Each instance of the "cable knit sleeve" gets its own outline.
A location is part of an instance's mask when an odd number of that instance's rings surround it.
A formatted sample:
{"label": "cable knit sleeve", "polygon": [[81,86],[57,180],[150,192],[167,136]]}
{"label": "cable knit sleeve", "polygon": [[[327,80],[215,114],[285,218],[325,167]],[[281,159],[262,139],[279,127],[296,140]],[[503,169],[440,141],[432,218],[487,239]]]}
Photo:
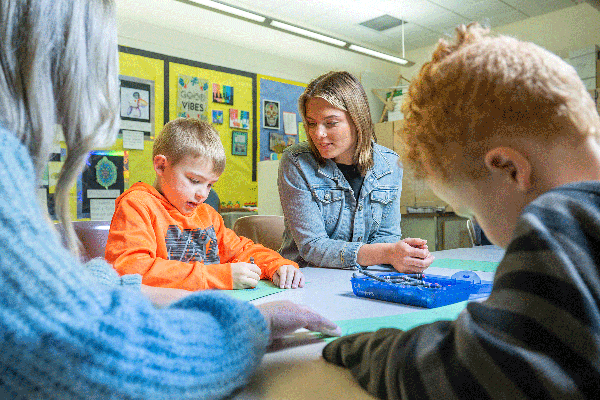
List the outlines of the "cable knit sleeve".
{"label": "cable knit sleeve", "polygon": [[240,302],[218,293],[208,292],[193,294],[165,309],[156,309],[138,291],[99,285],[96,277],[61,246],[55,233],[45,220],[36,201],[33,167],[26,149],[9,133],[0,129],[0,286],[0,330],[3,336],[0,352],[0,398],[88,399],[92,398],[213,399],[225,397],[244,384],[263,356],[269,337],[268,325],[257,309],[248,303]]}

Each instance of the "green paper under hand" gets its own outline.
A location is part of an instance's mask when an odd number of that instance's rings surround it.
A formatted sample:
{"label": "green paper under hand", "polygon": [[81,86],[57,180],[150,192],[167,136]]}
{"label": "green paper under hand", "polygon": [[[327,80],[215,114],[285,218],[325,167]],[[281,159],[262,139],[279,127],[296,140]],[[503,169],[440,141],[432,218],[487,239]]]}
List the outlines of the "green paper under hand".
{"label": "green paper under hand", "polygon": [[[420,325],[426,324],[441,320],[455,320],[463,309],[464,310],[468,301],[461,302],[441,307],[391,316],[378,317],[348,320],[334,321],[342,330],[343,336],[361,332],[375,331],[381,328],[397,328],[405,331]],[[328,342],[334,340],[336,337],[327,337],[323,336],[323,339]]]}
{"label": "green paper under hand", "polygon": [[230,296],[238,299],[244,301],[251,301],[280,292],[287,289],[281,289],[277,287],[270,281],[264,280],[260,280],[255,288],[250,289],[230,290],[223,290],[222,292]]}
{"label": "green paper under hand", "polygon": [[454,259],[435,259],[431,265],[431,267],[447,268],[454,269],[475,271],[488,272],[495,272],[499,262],[479,261],[466,260]]}

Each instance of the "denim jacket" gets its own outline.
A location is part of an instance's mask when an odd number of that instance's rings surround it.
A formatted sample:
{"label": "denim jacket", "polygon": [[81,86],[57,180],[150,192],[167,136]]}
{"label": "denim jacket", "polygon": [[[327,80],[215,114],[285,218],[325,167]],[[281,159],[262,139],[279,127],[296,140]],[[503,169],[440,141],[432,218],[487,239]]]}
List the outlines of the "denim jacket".
{"label": "denim jacket", "polygon": [[278,178],[278,187],[285,220],[285,227],[282,246],[280,252],[283,257],[297,262],[301,266],[314,266],[334,268],[355,268],[358,250],[364,243],[392,243],[400,240],[400,198],[402,170],[398,163],[398,156],[393,151],[374,143],[373,148],[374,166],[367,172],[357,201],[349,184],[333,160],[327,160],[325,165],[321,166],[312,154],[308,143],[304,142],[290,147],[285,150],[280,162]]}

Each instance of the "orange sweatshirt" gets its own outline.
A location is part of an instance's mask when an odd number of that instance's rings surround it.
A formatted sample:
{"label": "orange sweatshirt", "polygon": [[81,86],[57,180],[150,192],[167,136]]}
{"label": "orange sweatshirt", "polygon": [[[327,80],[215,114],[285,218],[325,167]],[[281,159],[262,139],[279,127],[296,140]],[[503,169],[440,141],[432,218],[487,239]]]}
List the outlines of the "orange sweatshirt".
{"label": "orange sweatshirt", "polygon": [[299,267],[294,262],[283,258],[276,252],[243,237],[238,237],[232,230],[225,227],[222,217],[210,206],[201,203],[191,214],[183,215],[163,196],[153,187],[144,183],[136,183],[116,200],[116,209],[112,219],[105,255],[106,260],[122,275],[136,273],[142,275],[142,283],[151,286],[178,288],[194,291],[204,289],[232,289],[231,263],[240,262],[249,262],[250,257],[254,257],[255,262],[262,271],[261,279],[270,279],[281,265],[292,265]]}

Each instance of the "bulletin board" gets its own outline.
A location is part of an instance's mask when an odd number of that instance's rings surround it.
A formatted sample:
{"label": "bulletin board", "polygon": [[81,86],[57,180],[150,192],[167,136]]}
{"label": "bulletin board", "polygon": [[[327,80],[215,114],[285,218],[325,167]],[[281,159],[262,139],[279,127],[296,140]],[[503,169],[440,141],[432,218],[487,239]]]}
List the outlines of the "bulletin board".
{"label": "bulletin board", "polygon": [[[305,135],[301,117],[298,111],[298,99],[305,89],[307,84],[262,75],[258,75],[258,93],[256,106],[257,110],[256,118],[259,122],[260,132],[259,160],[270,160],[279,158],[283,148],[295,143],[305,140]],[[278,110],[278,122],[273,115],[273,110],[276,106]]]}
{"label": "bulletin board", "polygon": [[[165,62],[153,53],[119,46],[119,75],[123,75],[147,80],[154,82],[153,93],[152,112],[154,132],[159,132],[164,125],[165,83]],[[131,184],[141,181],[152,184],[155,176],[151,161],[153,140],[143,140],[143,149],[124,149],[122,136],[120,134],[112,147],[95,149],[101,151],[108,151],[112,154],[122,154],[126,161],[125,168],[118,167],[118,181],[123,183],[121,191],[128,189]],[[71,199],[70,203],[71,215],[74,220],[88,220],[92,215],[90,206],[101,204],[103,201],[95,200],[89,202],[83,190],[87,188],[80,177],[71,191]],[[50,178],[47,202],[49,206],[50,215],[54,218],[52,192],[52,180]],[[114,188],[106,188],[112,198]],[[50,165],[54,171],[58,166]],[[90,163],[88,158],[88,168],[92,167]],[[61,147],[65,146],[63,141]]]}
{"label": "bulletin board", "polygon": [[[118,183],[105,187],[95,187],[93,170],[83,174],[71,191],[71,212],[73,220],[86,220],[110,211],[108,200],[117,194],[114,185],[122,192],[138,181],[153,184],[155,175],[152,165],[152,148],[155,137],[159,134],[165,123],[178,117],[178,86],[183,78],[187,84],[193,81],[199,83],[207,98],[201,114],[219,133],[226,153],[227,163],[225,171],[214,187],[224,208],[244,207],[255,210],[257,199],[256,166],[258,158],[258,132],[256,120],[257,74],[207,64],[127,47],[119,46],[119,76],[131,81],[152,82],[152,98],[144,98],[145,93],[140,92],[146,106],[153,107],[150,111],[152,126],[151,134],[145,133],[142,140],[136,141],[133,149],[131,136],[127,135],[124,148],[124,135],[120,134],[112,147],[93,149],[108,154],[108,161],[116,166]],[[48,204],[50,215],[54,217],[53,192],[55,178],[64,161],[64,142],[57,138],[56,154],[50,161],[48,170],[38,192],[42,202]],[[87,168],[96,168],[97,160],[89,159]],[[94,190],[90,194],[97,197],[89,198],[86,190]]]}

